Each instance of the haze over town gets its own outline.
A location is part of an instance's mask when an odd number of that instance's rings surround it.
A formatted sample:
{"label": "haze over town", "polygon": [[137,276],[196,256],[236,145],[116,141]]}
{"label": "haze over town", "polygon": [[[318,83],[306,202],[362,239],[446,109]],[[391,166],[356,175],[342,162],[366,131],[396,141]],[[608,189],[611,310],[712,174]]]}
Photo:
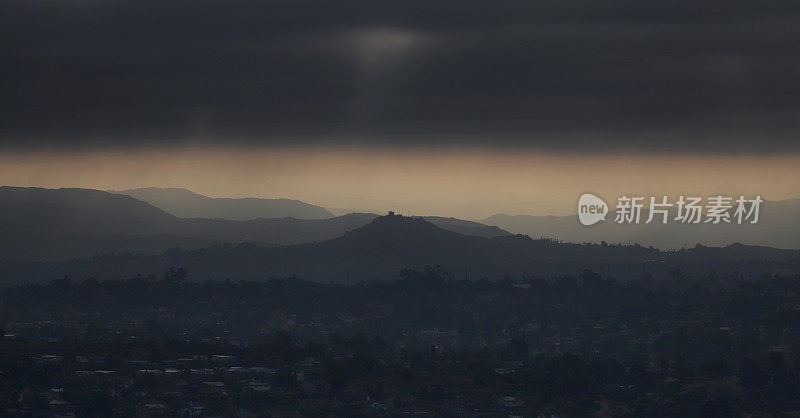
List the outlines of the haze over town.
{"label": "haze over town", "polygon": [[795,0],[545,1],[493,0],[113,0],[3,0],[0,11],[0,417],[221,416],[243,417],[743,417],[796,416],[800,410],[800,74],[800,2]]}

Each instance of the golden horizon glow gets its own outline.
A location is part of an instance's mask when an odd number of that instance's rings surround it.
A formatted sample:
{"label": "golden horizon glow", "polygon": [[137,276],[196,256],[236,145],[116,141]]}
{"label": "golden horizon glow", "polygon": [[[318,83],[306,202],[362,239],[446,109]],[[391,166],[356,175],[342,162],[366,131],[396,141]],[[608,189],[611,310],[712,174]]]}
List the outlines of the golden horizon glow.
{"label": "golden horizon glow", "polygon": [[172,147],[128,150],[32,151],[3,152],[0,156],[0,177],[2,185],[55,188],[74,187],[115,190],[143,187],[182,187],[211,197],[244,197],[291,198],[331,208],[358,210],[392,210],[411,215],[433,215],[480,219],[497,213],[547,215],[573,214],[577,196],[588,191],[610,198],[625,194],[643,195],[759,195],[771,201],[797,197],[800,183],[800,154],[729,155],[625,154],[574,155],[522,150],[436,149],[373,147],[339,147],[316,146],[250,147],[229,148],[214,146],[184,148]]}

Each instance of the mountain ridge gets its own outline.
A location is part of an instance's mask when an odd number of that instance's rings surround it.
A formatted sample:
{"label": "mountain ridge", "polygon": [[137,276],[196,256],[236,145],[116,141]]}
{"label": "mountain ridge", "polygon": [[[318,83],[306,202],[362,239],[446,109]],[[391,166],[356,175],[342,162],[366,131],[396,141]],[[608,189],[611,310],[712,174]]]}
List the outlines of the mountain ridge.
{"label": "mountain ridge", "polygon": [[[140,253],[154,255],[171,248],[195,249],[210,245],[227,243],[258,242],[274,245],[287,245],[328,240],[367,224],[378,215],[367,213],[354,213],[326,219],[261,218],[244,221],[202,218],[179,218],[150,204],[128,196],[90,189],[68,188],[61,189],[27,188],[2,186],[0,193],[0,257],[50,261],[83,256],[88,257],[96,253]],[[498,228],[452,218],[432,218],[435,223],[462,233],[492,236],[509,233]]]}
{"label": "mountain ridge", "polygon": [[[676,249],[693,246],[699,244],[710,246],[725,246],[735,242],[787,249],[800,249],[800,199],[788,199],[779,201],[766,201],[762,204],[759,222],[755,224],[684,224],[672,221],[666,224],[655,223],[649,224],[614,224],[612,212],[605,222],[589,227],[584,226],[579,223],[576,215],[554,216],[518,215],[498,214],[482,219],[481,223],[497,226],[512,233],[521,233],[536,237],[548,237],[567,242],[579,242],[638,243],[642,245],[650,245],[664,249]],[[642,213],[645,218],[647,212],[643,209]]]}
{"label": "mountain ridge", "polygon": [[125,190],[109,190],[110,193],[126,195],[144,201],[169,213],[182,218],[217,218],[235,220],[248,220],[264,218],[278,218],[291,217],[299,219],[323,219],[335,217],[332,213],[325,208],[298,200],[281,198],[215,198],[199,194],[185,188],[168,188],[149,187]]}
{"label": "mountain ridge", "polygon": [[24,280],[46,280],[67,275],[71,277],[128,278],[151,273],[157,274],[171,267],[186,267],[195,280],[221,279],[242,280],[295,275],[310,280],[350,284],[360,281],[392,279],[405,268],[423,268],[428,265],[440,265],[446,270],[473,279],[524,276],[548,277],[566,274],[577,274],[584,269],[602,272],[621,279],[640,278],[645,273],[656,279],[666,279],[678,275],[703,275],[710,271],[720,272],[720,276],[753,277],[794,271],[800,259],[800,251],[745,246],[741,244],[724,247],[698,247],[679,251],[665,251],[639,246],[560,243],[549,239],[536,239],[520,235],[510,235],[488,238],[464,235],[442,229],[421,218],[394,215],[376,218],[369,223],[339,237],[324,241],[283,246],[265,247],[252,243],[226,244],[193,250],[175,250],[156,255],[124,255],[46,263],[26,263],[10,260],[0,261],[1,280],[6,283]]}

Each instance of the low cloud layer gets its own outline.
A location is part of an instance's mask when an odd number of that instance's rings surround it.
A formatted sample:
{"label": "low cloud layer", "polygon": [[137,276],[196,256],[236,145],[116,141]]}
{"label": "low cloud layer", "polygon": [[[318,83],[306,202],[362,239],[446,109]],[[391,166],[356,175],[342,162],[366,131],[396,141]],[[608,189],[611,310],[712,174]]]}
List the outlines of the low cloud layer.
{"label": "low cloud layer", "polygon": [[415,1],[168,1],[9,1],[0,3],[0,92],[0,144],[4,149],[47,147],[124,147],[225,142],[244,145],[296,144],[452,145],[531,148],[570,152],[609,150],[701,152],[778,152],[799,150],[800,106],[799,3],[790,1],[692,1],[652,2],[630,1],[459,2]]}

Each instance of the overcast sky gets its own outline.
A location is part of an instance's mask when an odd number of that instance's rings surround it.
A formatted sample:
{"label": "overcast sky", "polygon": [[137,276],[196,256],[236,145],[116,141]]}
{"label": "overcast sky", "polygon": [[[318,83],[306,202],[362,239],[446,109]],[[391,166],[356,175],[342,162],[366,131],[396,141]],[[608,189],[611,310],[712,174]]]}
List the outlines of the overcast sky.
{"label": "overcast sky", "polygon": [[150,186],[184,187],[213,196],[289,197],[333,207],[479,218],[496,213],[569,214],[581,192],[591,191],[613,197],[625,194],[758,194],[773,200],[797,197],[800,184],[800,1],[489,0],[328,1],[4,0],[0,8],[0,184],[27,186],[121,189]]}
{"label": "overcast sky", "polygon": [[2,109],[0,140],[4,148],[68,147],[122,147],[179,143],[312,144],[470,145],[572,151],[586,149],[697,152],[773,152],[798,150],[800,71],[799,1],[639,1],[471,1],[320,1],[8,0],[0,3],[0,85]]}

